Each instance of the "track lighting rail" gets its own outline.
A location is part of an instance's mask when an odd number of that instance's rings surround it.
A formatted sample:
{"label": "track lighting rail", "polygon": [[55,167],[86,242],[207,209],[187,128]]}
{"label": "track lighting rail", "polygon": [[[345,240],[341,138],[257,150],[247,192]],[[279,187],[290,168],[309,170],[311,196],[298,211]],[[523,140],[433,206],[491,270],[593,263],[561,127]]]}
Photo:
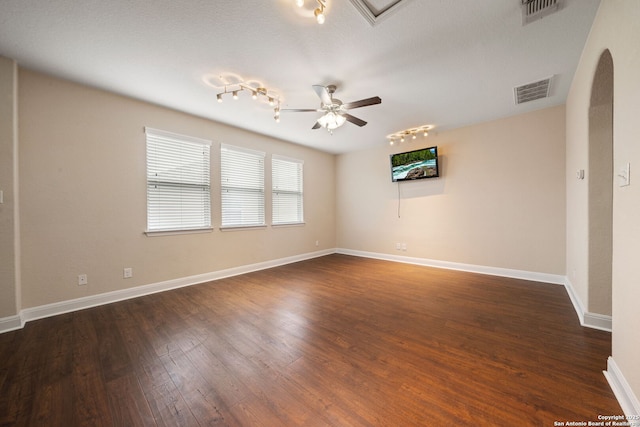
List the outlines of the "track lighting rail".
{"label": "track lighting rail", "polygon": [[274,107],[274,120],[279,123],[280,119],[280,97],[276,95],[270,94],[268,89],[264,87],[254,87],[242,82],[237,84],[224,85],[224,91],[217,94],[216,97],[218,103],[222,103],[224,95],[231,93],[233,99],[235,100],[239,99],[239,93],[245,91],[249,92],[254,100],[256,100],[261,97],[267,100],[270,106]]}

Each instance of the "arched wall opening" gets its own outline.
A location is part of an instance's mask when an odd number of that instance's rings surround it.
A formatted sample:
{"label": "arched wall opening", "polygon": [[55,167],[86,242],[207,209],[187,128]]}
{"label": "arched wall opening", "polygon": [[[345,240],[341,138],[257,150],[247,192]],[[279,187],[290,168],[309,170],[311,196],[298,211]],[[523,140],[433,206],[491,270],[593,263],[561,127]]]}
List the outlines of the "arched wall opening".
{"label": "arched wall opening", "polygon": [[613,187],[614,183],[613,162],[613,60],[609,50],[605,50],[600,57],[593,80],[589,113],[589,135],[588,150],[589,154],[588,171],[588,226],[589,230],[588,257],[588,312],[608,316],[612,316],[612,265],[613,243]]}

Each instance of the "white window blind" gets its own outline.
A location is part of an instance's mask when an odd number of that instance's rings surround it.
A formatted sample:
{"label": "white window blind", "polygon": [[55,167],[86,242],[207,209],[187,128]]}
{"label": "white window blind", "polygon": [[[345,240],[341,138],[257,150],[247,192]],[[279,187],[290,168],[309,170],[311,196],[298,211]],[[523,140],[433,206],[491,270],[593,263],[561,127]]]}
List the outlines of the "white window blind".
{"label": "white window blind", "polygon": [[261,226],[265,225],[264,190],[264,165],[265,153],[248,149],[222,144],[221,149],[221,191],[222,227],[234,227]]}
{"label": "white window blind", "polygon": [[274,225],[283,224],[294,224],[303,222],[303,162],[300,160],[290,159],[282,156],[272,155],[272,222]]}
{"label": "white window blind", "polygon": [[207,229],[211,227],[210,186],[210,141],[193,137],[181,135],[150,128],[145,128],[147,148],[147,232]]}

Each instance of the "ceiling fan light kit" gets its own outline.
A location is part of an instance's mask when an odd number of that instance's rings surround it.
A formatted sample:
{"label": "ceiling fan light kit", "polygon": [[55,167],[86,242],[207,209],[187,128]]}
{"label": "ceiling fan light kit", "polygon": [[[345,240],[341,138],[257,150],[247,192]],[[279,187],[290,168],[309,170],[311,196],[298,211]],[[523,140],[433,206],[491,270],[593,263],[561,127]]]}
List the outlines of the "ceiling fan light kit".
{"label": "ceiling fan light kit", "polygon": [[345,124],[347,121],[361,127],[368,123],[348,113],[348,110],[382,103],[381,98],[377,96],[344,104],[341,100],[332,97],[336,90],[336,85],[330,85],[326,86],[318,85],[312,85],[313,89],[321,100],[320,108],[308,109],[283,109],[282,112],[319,112],[324,114],[316,121],[312,129],[325,128],[331,135],[335,129]]}
{"label": "ceiling fan light kit", "polygon": [[329,112],[316,121],[323,127],[330,131],[332,131],[341,126],[346,122],[346,118],[342,115],[331,112]]}
{"label": "ceiling fan light kit", "polygon": [[388,140],[390,145],[394,145],[397,141],[401,143],[405,142],[407,138],[411,138],[413,140],[417,139],[417,136],[428,137],[429,131],[433,129],[433,125],[423,125],[421,126],[407,129],[400,131],[387,135]]}

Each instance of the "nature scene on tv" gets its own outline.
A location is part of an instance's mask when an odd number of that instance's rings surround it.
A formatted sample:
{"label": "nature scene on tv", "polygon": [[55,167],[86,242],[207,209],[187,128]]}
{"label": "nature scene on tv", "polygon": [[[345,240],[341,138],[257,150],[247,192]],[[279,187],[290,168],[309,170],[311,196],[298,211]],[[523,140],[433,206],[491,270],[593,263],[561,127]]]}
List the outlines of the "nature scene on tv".
{"label": "nature scene on tv", "polygon": [[438,177],[437,162],[437,152],[436,147],[432,147],[426,149],[391,155],[392,177],[393,181],[402,180],[407,180],[434,177]]}

